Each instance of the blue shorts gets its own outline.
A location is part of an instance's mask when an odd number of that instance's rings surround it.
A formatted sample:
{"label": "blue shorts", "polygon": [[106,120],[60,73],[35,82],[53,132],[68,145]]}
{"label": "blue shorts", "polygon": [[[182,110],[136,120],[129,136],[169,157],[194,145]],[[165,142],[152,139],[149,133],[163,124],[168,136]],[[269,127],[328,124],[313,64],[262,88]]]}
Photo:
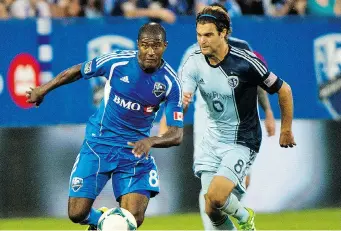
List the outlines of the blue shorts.
{"label": "blue shorts", "polygon": [[122,195],[134,192],[150,192],[150,197],[153,197],[159,193],[159,182],[157,168],[153,157],[147,158],[136,158],[132,153],[132,149],[113,146],[92,142],[85,140],[83,144],[80,152],[77,157],[70,176],[69,197],[76,197],[95,199],[100,193],[109,179],[111,178],[114,192],[117,202]]}

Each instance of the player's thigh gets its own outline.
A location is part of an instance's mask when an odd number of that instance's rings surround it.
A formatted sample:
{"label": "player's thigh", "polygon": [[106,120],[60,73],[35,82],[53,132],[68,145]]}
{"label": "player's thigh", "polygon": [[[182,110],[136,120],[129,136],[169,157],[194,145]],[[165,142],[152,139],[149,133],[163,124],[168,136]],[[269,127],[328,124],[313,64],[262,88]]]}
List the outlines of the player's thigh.
{"label": "player's thigh", "polygon": [[110,166],[106,162],[107,156],[111,153],[111,148],[112,147],[84,141],[83,145],[79,154],[77,157],[71,173],[70,179],[69,190],[69,197],[74,198],[84,198],[95,199],[99,194],[102,190],[105,185],[110,178]]}
{"label": "player's thigh", "polygon": [[215,148],[209,143],[207,141],[204,137],[200,144],[196,147],[194,154],[194,162],[193,166],[194,168],[194,172],[196,176],[201,177],[202,172],[217,172],[221,162],[221,158],[219,154]]}
{"label": "player's thigh", "polygon": [[134,157],[131,153],[131,149],[121,151],[122,154],[119,161],[119,166],[113,171],[112,178],[112,184],[115,196],[117,200],[122,196],[126,194],[141,190],[150,192],[150,197],[153,197],[159,193],[159,180],[157,168],[153,157],[151,157],[147,160],[146,158],[138,158]]}
{"label": "player's thigh", "polygon": [[216,174],[214,175],[226,178],[233,183],[237,190],[241,192],[241,193],[245,193],[246,189],[244,179],[252,165],[256,157],[257,153],[242,145],[234,144],[229,146],[223,154],[222,157],[221,163]]}

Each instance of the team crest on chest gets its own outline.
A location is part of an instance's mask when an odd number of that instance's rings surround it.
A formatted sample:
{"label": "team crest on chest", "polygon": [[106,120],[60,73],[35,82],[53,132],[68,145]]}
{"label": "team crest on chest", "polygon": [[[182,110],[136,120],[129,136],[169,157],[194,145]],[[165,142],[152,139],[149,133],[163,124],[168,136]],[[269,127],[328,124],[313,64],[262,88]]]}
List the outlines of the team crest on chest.
{"label": "team crest on chest", "polygon": [[231,88],[236,88],[238,86],[239,82],[238,76],[229,76],[227,77],[228,83],[229,84]]}
{"label": "team crest on chest", "polygon": [[154,84],[154,88],[152,92],[156,97],[159,97],[166,92],[166,88],[165,84],[159,83],[161,82],[157,82]]}

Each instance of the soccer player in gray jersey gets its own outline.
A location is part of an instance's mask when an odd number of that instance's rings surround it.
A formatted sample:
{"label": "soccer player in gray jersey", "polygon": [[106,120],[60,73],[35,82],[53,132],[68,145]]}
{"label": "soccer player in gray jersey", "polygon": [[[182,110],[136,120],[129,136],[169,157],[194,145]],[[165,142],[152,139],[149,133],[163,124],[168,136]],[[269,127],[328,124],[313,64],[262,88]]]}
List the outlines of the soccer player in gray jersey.
{"label": "soccer player in gray jersey", "polygon": [[[193,123],[194,131],[194,157],[200,155],[202,151],[200,147],[201,142],[205,133],[207,125],[207,104],[203,99],[199,91],[195,93],[196,99],[194,102],[194,125]],[[265,113],[265,126],[268,136],[273,136],[275,133],[275,121],[269,100],[266,92],[260,86],[257,89],[258,96],[258,102]],[[205,230],[213,230],[216,228],[212,225],[211,221],[205,212],[205,202],[204,195],[207,191],[200,190],[199,200],[200,214],[202,219],[203,225]],[[252,50],[248,43],[244,40],[239,39],[234,37],[229,37],[228,42],[231,46],[252,51]],[[197,42],[188,48],[184,54],[180,64],[178,72],[180,72],[184,63],[192,53],[196,52],[201,50]],[[165,115],[160,122],[160,126],[159,135],[164,134],[168,130]],[[225,221],[224,228],[228,230],[235,228],[232,222],[227,223]],[[249,185],[250,181],[250,171],[245,178],[245,188],[247,189]],[[242,195],[238,191],[234,190],[235,195],[240,199]],[[211,173],[212,177],[215,174]],[[215,4],[216,6],[219,4]]]}
{"label": "soccer player in gray jersey", "polygon": [[[194,131],[194,158],[201,153],[200,143],[205,133],[207,125],[207,105],[201,96],[200,91],[196,91],[194,105],[194,125],[193,123]],[[265,113],[265,128],[269,137],[275,135],[275,121],[269,100],[266,92],[260,87],[257,88],[258,98],[258,102]],[[205,212],[205,202],[204,195],[207,191],[207,188],[206,191],[200,190],[199,200],[200,214],[202,219],[203,225],[205,230],[214,230],[215,228],[209,218]],[[234,47],[247,50],[252,51],[250,45],[244,40],[229,36],[228,39],[228,44]],[[200,45],[196,42],[188,48],[184,54],[180,63],[178,72],[180,73],[185,61],[195,52],[200,51]],[[168,130],[165,116],[163,116],[160,122],[159,134],[162,135]],[[223,225],[225,230],[235,229],[234,224],[228,220]],[[245,188],[247,189],[250,183],[250,171],[245,178]],[[214,3],[209,5],[212,6],[219,7],[226,12],[228,12],[225,7],[218,3]],[[245,194],[240,194],[236,189],[232,192],[240,199]],[[215,174],[211,173],[212,177]]]}
{"label": "soccer player in gray jersey", "polygon": [[201,154],[195,157],[194,164],[194,170],[196,175],[201,178],[202,190],[207,192],[205,196],[205,209],[214,226],[218,229],[230,228],[229,214],[238,220],[241,230],[255,230],[254,220],[255,214],[253,210],[243,206],[233,192],[234,189],[242,193],[246,192],[243,181],[254,161],[259,150],[262,137],[257,107],[257,85],[271,94],[278,93],[281,112],[281,126],[279,143],[281,147],[292,147],[296,145],[292,132],[293,102],[290,86],[267,69],[265,65],[253,53],[243,49],[239,49],[228,44],[227,38],[231,30],[229,15],[220,8],[211,6],[205,8],[198,14],[196,23],[197,37],[200,49],[189,56],[180,72],[183,84],[185,111],[194,93],[198,89],[207,106],[207,127],[206,132],[200,144]]}

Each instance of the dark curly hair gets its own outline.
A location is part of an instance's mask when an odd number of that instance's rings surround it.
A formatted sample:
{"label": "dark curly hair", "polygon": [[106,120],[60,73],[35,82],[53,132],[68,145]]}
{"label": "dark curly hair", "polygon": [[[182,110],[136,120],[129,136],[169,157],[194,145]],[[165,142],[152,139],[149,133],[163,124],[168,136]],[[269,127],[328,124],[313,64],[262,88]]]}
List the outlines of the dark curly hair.
{"label": "dark curly hair", "polygon": [[211,23],[215,24],[216,27],[218,32],[221,33],[225,28],[227,31],[226,37],[227,36],[232,32],[231,22],[230,18],[228,14],[223,7],[219,6],[206,6],[202,11],[197,14],[196,21],[196,25],[201,24]]}

